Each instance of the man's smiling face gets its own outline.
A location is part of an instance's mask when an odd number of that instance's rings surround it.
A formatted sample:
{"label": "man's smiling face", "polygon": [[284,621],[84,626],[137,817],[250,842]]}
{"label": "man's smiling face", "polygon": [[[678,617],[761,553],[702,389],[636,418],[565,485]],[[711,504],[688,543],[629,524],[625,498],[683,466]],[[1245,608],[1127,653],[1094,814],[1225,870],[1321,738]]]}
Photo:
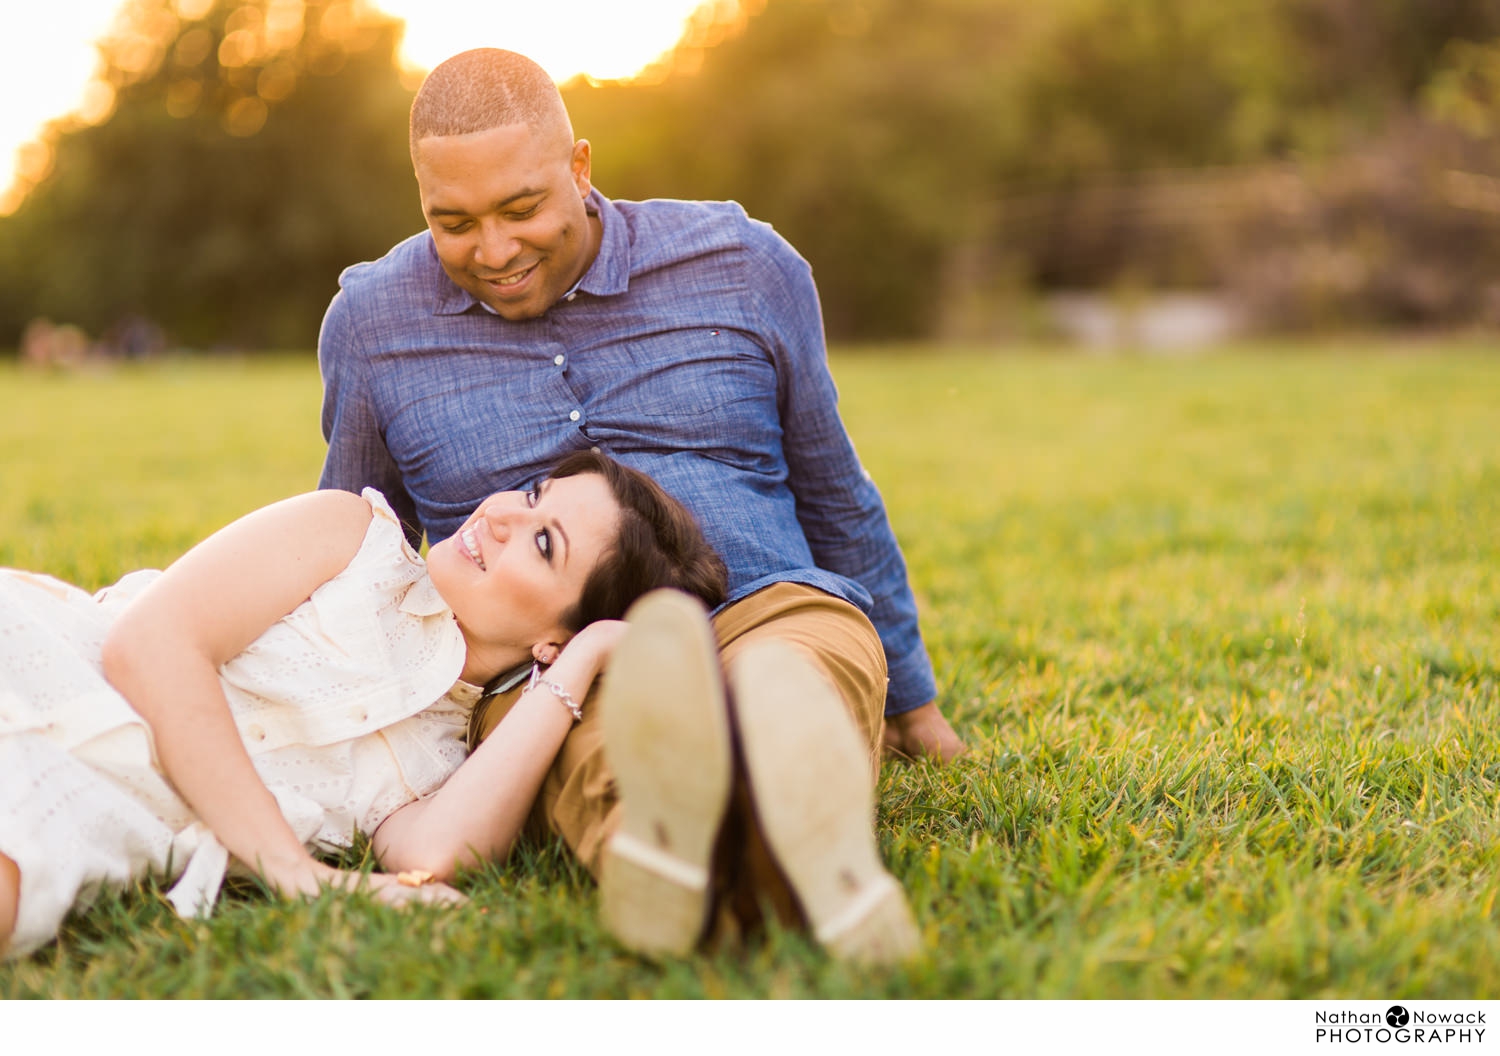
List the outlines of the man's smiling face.
{"label": "man's smiling face", "polygon": [[539,317],[582,277],[597,254],[600,238],[598,220],[588,215],[584,202],[590,191],[590,149],[587,141],[570,142],[567,135],[523,125],[508,125],[463,135],[427,137],[418,142],[414,162],[423,210],[442,266],[452,281],[505,319],[519,320]]}

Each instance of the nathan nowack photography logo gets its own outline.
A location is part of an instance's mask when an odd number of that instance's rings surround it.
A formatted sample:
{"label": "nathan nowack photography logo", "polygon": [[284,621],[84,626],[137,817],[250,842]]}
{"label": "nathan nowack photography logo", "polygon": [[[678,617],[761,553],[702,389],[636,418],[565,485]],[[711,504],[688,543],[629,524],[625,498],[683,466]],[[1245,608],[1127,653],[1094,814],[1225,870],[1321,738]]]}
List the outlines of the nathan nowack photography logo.
{"label": "nathan nowack photography logo", "polygon": [[1486,1029],[1486,1020],[1484,1011],[1441,1010],[1431,1012],[1393,1004],[1384,1013],[1360,1011],[1318,1011],[1314,1013],[1316,1042],[1340,1045],[1389,1044],[1459,1044],[1482,1043]]}

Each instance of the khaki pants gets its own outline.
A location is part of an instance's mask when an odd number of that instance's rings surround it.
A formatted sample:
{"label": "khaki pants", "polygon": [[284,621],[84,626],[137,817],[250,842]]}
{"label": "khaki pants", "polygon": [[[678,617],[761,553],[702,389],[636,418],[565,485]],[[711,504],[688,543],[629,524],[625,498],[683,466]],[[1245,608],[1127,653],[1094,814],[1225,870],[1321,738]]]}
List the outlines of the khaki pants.
{"label": "khaki pants", "polygon": [[[721,610],[712,620],[723,664],[728,665],[749,643],[773,638],[801,648],[835,687],[871,750],[872,776],[878,767],[887,679],[883,648],[872,624],[853,604],[802,584],[780,583],[764,589]],[[572,729],[544,782],[526,831],[534,835],[557,833],[597,878],[602,846],[619,825],[619,803],[605,758],[598,714],[598,682],[585,701],[583,720]],[[477,744],[497,726],[525,686],[484,700],[471,719],[470,744]]]}

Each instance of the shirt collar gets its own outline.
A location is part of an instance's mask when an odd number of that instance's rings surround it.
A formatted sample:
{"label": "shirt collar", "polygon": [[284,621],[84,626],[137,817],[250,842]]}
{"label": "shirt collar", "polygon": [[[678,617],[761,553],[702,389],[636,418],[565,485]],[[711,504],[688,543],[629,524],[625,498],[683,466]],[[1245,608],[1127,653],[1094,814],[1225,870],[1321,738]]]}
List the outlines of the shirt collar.
{"label": "shirt collar", "polygon": [[[600,218],[602,230],[600,246],[594,261],[577,283],[562,296],[564,300],[581,291],[596,296],[608,296],[623,293],[628,289],[630,270],[630,242],[624,219],[614,204],[596,189],[592,189],[584,202],[587,212]],[[492,310],[452,282],[445,273],[441,273],[438,292],[433,311],[434,315],[452,315],[461,314],[476,306],[494,314]],[[436,251],[429,234],[429,248],[436,263]]]}
{"label": "shirt collar", "polygon": [[630,239],[623,216],[612,202],[595,189],[591,191],[585,202],[588,211],[600,217],[602,228],[601,241],[598,254],[576,288],[596,296],[610,296],[624,293],[628,289],[630,274]]}

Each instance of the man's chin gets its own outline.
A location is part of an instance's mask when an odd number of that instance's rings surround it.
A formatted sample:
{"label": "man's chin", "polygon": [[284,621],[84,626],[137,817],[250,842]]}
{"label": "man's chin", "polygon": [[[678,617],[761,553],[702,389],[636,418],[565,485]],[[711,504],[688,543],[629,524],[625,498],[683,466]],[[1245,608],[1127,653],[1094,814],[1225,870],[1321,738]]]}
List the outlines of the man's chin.
{"label": "man's chin", "polygon": [[486,283],[477,287],[471,285],[467,288],[471,295],[497,315],[508,320],[516,321],[534,318],[542,314],[547,306],[544,299],[533,295],[517,298],[505,298],[497,296],[494,290]]}
{"label": "man's chin", "polygon": [[529,298],[525,301],[515,302],[497,302],[492,299],[484,299],[484,303],[497,315],[509,321],[523,321],[536,318],[545,313],[546,306],[535,303],[534,299]]}

